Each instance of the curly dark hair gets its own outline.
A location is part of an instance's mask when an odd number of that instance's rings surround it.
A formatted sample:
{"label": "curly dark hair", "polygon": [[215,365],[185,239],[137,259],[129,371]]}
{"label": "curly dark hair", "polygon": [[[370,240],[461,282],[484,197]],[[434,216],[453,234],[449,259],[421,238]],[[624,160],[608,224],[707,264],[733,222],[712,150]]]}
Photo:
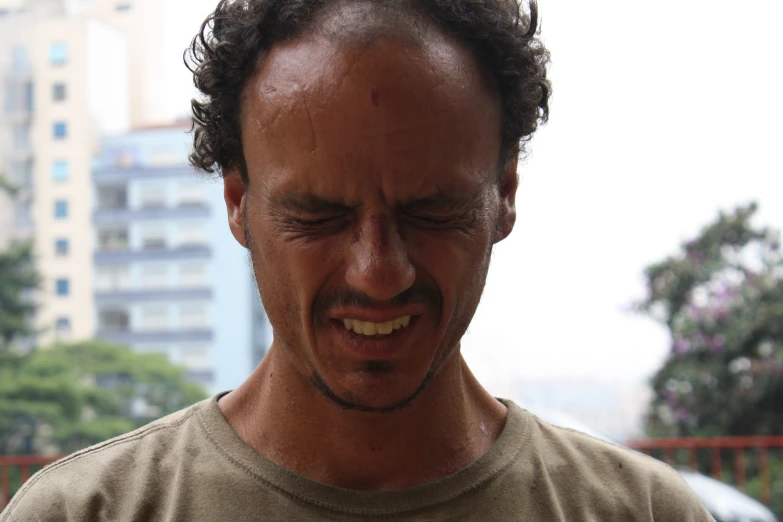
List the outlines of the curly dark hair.
{"label": "curly dark hair", "polygon": [[[187,67],[193,72],[195,85],[204,96],[192,100],[194,149],[189,158],[192,165],[210,174],[238,168],[244,182],[248,181],[241,140],[240,119],[241,91],[259,61],[275,43],[301,35],[317,13],[337,0],[221,0],[212,14],[205,20],[184,56]],[[469,46],[477,55],[488,73],[493,77],[502,101],[502,141],[503,161],[520,149],[524,154],[524,146],[540,124],[548,120],[551,85],[547,77],[549,53],[538,37],[538,8],[535,0],[527,0],[527,11],[521,0],[409,0],[396,4],[397,9],[411,9]],[[386,7],[394,4],[388,0],[351,0],[382,3]]]}

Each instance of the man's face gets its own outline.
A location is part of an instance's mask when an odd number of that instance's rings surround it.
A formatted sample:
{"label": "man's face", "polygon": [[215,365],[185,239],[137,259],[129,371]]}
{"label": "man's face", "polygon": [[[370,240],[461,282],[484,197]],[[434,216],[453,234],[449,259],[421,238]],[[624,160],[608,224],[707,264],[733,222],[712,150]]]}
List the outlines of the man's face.
{"label": "man's face", "polygon": [[510,233],[514,218],[515,165],[500,165],[501,116],[499,100],[471,51],[432,29],[417,39],[380,39],[368,44],[333,43],[318,34],[275,45],[250,80],[243,94],[241,128],[249,182],[245,188],[235,172],[226,177],[226,195],[233,234],[251,250],[254,270],[277,345],[298,375],[340,404],[370,410],[386,410],[406,404],[452,358],[478,304],[485,281],[492,245]]}

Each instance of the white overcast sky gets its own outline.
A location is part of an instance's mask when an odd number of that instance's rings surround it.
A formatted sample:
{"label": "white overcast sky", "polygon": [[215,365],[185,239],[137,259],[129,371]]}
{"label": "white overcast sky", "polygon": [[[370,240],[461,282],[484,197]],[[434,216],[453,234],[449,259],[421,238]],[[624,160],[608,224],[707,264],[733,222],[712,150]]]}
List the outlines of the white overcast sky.
{"label": "white overcast sky", "polygon": [[[623,311],[623,306],[643,293],[641,273],[645,265],[668,254],[717,215],[717,211],[756,199],[761,205],[761,220],[783,229],[783,57],[783,2],[772,0],[682,0],[675,2],[612,0],[539,0],[543,38],[552,53],[551,79],[554,85],[551,120],[531,142],[532,155],[521,168],[523,179],[518,196],[518,221],[513,235],[497,247],[482,304],[464,342],[463,352],[480,379],[493,391],[518,378],[587,378],[610,382],[639,382],[657,369],[668,349],[668,337],[661,327]],[[172,116],[185,113],[192,90],[189,73],[179,66],[181,52],[216,2],[212,0],[166,0],[167,28],[164,51],[171,61],[165,96]]]}

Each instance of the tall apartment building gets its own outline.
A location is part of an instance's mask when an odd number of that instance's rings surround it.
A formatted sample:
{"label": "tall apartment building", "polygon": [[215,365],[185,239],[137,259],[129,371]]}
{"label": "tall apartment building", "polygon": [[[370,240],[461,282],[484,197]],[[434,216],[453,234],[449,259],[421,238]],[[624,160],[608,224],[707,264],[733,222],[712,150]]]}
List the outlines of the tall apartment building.
{"label": "tall apartment building", "polygon": [[221,184],[200,176],[186,162],[190,144],[189,125],[139,130],[102,139],[102,156],[94,163],[92,176],[96,206],[93,216],[96,250],[94,255],[97,337],[133,346],[140,351],[166,353],[170,359],[184,365],[193,379],[214,391],[230,389],[238,385],[261,359],[271,341],[271,331],[263,311],[246,254],[229,232]]}
{"label": "tall apartment building", "polygon": [[56,339],[84,339],[96,336],[132,345],[139,350],[166,352],[174,361],[185,364],[192,378],[214,390],[234,388],[264,355],[271,336],[244,254],[228,232],[219,187],[201,183],[185,162],[188,139],[181,128],[128,132],[132,128],[159,121],[162,62],[156,54],[164,27],[160,0],[0,0],[0,171],[22,189],[13,200],[0,193],[0,248],[13,238],[33,238],[43,285],[36,299],[40,306],[36,321],[43,333],[33,342],[42,347]]}
{"label": "tall apartment building", "polygon": [[34,239],[38,269],[43,277],[42,290],[36,298],[40,307],[36,320],[42,332],[37,344],[45,344],[57,337],[88,338],[95,332],[93,307],[90,160],[97,151],[99,134],[119,131],[129,128],[129,87],[127,40],[120,30],[94,17],[60,16],[53,1],[38,4],[43,11],[7,12],[0,16],[0,89],[3,102],[3,117],[0,121],[0,170],[23,190],[12,200],[0,194],[0,245],[15,237]]}

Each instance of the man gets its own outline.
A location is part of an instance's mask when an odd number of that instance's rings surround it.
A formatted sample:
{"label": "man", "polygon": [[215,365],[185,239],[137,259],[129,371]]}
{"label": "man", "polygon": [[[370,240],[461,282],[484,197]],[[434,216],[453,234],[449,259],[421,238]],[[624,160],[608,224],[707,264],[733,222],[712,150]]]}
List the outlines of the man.
{"label": "man", "polygon": [[126,435],[71,456],[37,475],[17,497],[2,520],[346,520],[705,521],[712,520],[676,472],[642,455],[542,422],[509,401],[496,400],[474,379],[460,354],[460,341],[478,305],[494,244],[508,236],[514,226],[519,148],[548,114],[547,51],[536,37],[537,15],[534,3],[526,16],[513,0],[222,0],[190,49],[195,82],[205,97],[193,103],[195,130],[194,166],[222,173],[230,231],[250,252],[258,286],[275,335],[267,357],[241,387]]}

